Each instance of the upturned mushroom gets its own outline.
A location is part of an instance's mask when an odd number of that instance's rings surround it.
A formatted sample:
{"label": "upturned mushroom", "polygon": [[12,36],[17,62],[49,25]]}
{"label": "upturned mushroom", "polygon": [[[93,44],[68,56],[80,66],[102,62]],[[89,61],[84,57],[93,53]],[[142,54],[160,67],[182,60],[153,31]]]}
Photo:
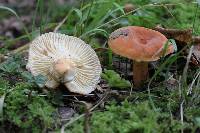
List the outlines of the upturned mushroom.
{"label": "upturned mushroom", "polygon": [[95,90],[96,86],[100,79],[100,75],[102,70],[99,60],[94,50],[90,46],[80,39],[75,37],[62,34],[58,33],[53,33],[49,32],[38,37],[30,44],[28,61],[27,68],[34,76],[41,75],[46,76],[48,80],[45,85],[46,87],[51,88],[56,88],[61,82],[67,87],[69,91],[81,94],[88,94]]}
{"label": "upturned mushroom", "polygon": [[109,46],[115,54],[134,60],[133,67],[133,76],[134,86],[139,87],[143,81],[147,79],[149,75],[148,70],[148,62],[157,60],[162,56],[167,55],[174,52],[175,48],[171,44],[167,45],[166,49],[164,48],[168,41],[168,39],[162,34],[161,33],[147,28],[135,26],[130,26],[118,29],[112,33],[111,34],[108,42]]}

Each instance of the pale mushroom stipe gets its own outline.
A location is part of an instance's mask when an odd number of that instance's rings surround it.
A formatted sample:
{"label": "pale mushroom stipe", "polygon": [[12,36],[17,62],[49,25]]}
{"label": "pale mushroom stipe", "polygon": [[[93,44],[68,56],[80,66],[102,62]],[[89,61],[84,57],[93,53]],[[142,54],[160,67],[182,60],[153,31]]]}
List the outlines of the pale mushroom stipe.
{"label": "pale mushroom stipe", "polygon": [[[133,76],[134,86],[139,87],[143,81],[145,81],[148,77],[149,73],[148,72],[148,62],[153,61],[159,60],[161,56],[166,55],[173,53],[175,49],[173,45],[167,43],[169,41],[168,40],[164,35],[159,32],[147,28],[136,26],[129,26],[127,27],[121,28],[115,31],[110,35],[109,40],[108,42],[109,46],[114,53],[127,58],[134,60],[133,67]],[[164,48],[166,44],[168,45],[164,51]]]}
{"label": "pale mushroom stipe", "polygon": [[30,45],[29,52],[29,56],[28,61],[27,68],[34,76],[41,75],[45,76],[47,79],[45,86],[49,88],[57,88],[60,83],[64,84],[68,90],[75,93],[84,94],[88,94],[95,90],[96,86],[100,79],[100,75],[102,71],[99,59],[94,50],[90,46],[80,39],[76,37],[66,35],[58,33],[54,33],[50,32],[51,33],[46,33],[34,39]]}

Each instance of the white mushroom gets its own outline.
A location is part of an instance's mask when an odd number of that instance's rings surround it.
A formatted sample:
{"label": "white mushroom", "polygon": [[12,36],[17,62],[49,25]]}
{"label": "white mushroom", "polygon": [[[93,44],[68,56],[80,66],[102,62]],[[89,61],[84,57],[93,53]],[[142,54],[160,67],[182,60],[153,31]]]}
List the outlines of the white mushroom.
{"label": "white mushroom", "polygon": [[28,63],[26,68],[31,71],[34,76],[41,75],[46,76],[48,80],[45,85],[46,87],[51,88],[56,88],[61,82],[72,92],[83,94],[87,94],[91,92],[95,89],[98,82],[99,82],[101,71],[101,66],[98,58],[94,50],[90,46],[80,39],[75,37],[62,34],[58,33],[54,33],[50,32],[42,35],[36,38],[30,45]]}

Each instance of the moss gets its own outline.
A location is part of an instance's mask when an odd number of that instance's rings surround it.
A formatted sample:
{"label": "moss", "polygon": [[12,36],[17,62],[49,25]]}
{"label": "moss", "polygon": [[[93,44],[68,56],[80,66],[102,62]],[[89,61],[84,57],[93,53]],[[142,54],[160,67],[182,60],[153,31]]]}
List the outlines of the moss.
{"label": "moss", "polygon": [[13,90],[8,93],[5,100],[4,117],[4,121],[9,121],[14,127],[14,125],[18,127],[20,131],[21,132],[25,132],[29,131],[34,132],[37,128],[37,132],[41,132],[42,130],[47,131],[47,129],[50,129],[56,125],[54,125],[55,120],[53,118],[53,113],[56,111],[54,107],[45,99],[41,97],[37,96],[33,96],[32,97],[30,88],[31,89],[29,85],[25,83],[21,83],[12,88]]}
{"label": "moss", "polygon": [[[142,102],[135,104],[126,101],[119,105],[113,104],[106,106],[106,110],[102,112],[96,112],[92,113],[91,122],[90,124],[91,128],[91,132],[99,133],[103,132],[108,133],[106,132],[113,133],[129,133],[136,132],[141,133],[164,132],[162,133],[169,132],[175,132],[173,133],[179,132],[182,128],[181,122],[177,120],[172,118],[170,121],[169,117],[170,119],[170,114],[165,112],[165,113],[159,111],[155,111],[151,108],[150,107],[148,101]],[[83,119],[73,123],[73,126],[67,128],[66,132],[79,133],[83,132]]]}

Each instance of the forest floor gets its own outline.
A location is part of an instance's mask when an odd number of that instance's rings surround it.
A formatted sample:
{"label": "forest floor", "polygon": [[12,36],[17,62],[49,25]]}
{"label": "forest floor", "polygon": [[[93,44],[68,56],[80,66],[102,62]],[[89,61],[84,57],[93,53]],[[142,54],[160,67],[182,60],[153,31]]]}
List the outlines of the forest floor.
{"label": "forest floor", "polygon": [[[43,0],[0,0],[0,117],[0,133],[46,132],[93,133],[153,133],[175,133],[179,132],[190,133],[196,133],[200,132],[200,60],[200,41],[198,41],[200,34],[200,0],[135,0],[131,2],[127,0],[82,0],[78,1],[50,0],[47,2]],[[45,77],[41,76],[34,77],[26,68],[28,53],[28,45],[34,38],[42,34],[51,31],[57,32],[78,37],[92,46],[99,56],[104,71],[100,82],[96,90],[88,95],[81,95],[68,92],[66,88],[61,86],[54,90],[38,87],[45,83]],[[152,29],[159,30],[161,25],[165,29],[161,32],[177,45],[177,52],[174,53],[157,61],[149,63],[149,69],[150,77],[139,89],[132,84],[132,61],[118,56],[109,51],[107,42],[109,35],[116,29],[130,25],[141,26]],[[193,40],[197,37],[197,41]]]}

